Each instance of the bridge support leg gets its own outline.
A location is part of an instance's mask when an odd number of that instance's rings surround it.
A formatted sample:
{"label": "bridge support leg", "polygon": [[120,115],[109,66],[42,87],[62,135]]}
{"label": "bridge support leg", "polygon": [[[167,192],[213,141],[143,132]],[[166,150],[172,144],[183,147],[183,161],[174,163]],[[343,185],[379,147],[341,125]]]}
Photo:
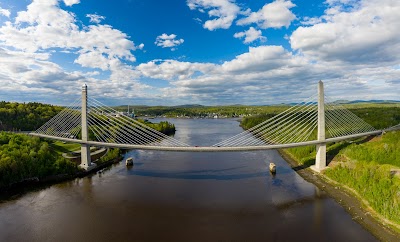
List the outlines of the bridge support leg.
{"label": "bridge support leg", "polygon": [[80,167],[86,170],[89,170],[90,167],[92,167],[90,152],[90,146],[85,144],[82,144],[81,147],[81,162]]}
{"label": "bridge support leg", "polygon": [[[87,88],[86,84],[82,86],[82,98],[81,117],[81,121],[82,127],[81,131],[82,141],[88,141],[88,132],[87,111]],[[82,144],[81,147],[81,162],[80,167],[86,170],[90,170],[96,166],[96,164],[92,163],[91,162],[90,150],[90,146],[86,144]]]}
{"label": "bridge support leg", "polygon": [[[318,141],[325,141],[325,118],[324,99],[324,91],[323,82],[319,80],[318,87]],[[317,146],[316,162],[315,165],[310,167],[315,171],[320,172],[324,169],[326,168],[326,143],[318,145]]]}
{"label": "bridge support leg", "polygon": [[322,144],[324,145],[317,145],[317,150],[315,166],[312,166],[312,169],[318,172],[326,168],[326,144]]}

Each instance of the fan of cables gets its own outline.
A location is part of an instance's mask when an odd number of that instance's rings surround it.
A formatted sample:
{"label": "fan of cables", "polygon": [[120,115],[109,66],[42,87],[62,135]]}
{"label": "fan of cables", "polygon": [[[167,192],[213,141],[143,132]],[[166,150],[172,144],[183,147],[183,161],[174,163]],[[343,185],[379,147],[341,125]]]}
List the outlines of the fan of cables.
{"label": "fan of cables", "polygon": [[[188,145],[160,132],[137,120],[127,114],[118,111],[105,105],[93,98],[88,98],[88,112],[87,119],[89,132],[95,137],[95,141],[110,143],[158,146],[186,147]],[[81,130],[81,112],[80,99],[77,99],[70,105],[37,130],[35,132],[51,136],[75,139],[79,138]]]}

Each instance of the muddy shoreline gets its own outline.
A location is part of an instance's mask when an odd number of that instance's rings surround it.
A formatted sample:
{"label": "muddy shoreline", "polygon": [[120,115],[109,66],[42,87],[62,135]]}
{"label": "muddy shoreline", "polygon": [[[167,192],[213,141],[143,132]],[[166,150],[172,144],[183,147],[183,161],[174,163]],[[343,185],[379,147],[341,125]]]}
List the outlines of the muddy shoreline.
{"label": "muddy shoreline", "polygon": [[382,241],[400,241],[400,233],[396,231],[383,221],[376,216],[372,215],[376,212],[369,210],[357,196],[328,178],[313,171],[308,167],[300,165],[283,150],[277,150],[280,154],[301,177],[307,181],[317,186],[321,191],[326,193],[342,206],[352,217],[352,219],[356,221],[370,232],[378,239]]}

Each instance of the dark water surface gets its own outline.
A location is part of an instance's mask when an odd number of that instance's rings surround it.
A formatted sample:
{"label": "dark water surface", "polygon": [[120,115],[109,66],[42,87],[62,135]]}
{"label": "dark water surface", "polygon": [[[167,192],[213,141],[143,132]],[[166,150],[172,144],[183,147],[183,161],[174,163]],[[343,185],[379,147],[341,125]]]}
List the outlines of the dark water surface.
{"label": "dark water surface", "polygon": [[[99,174],[55,185],[48,188],[26,194],[14,200],[0,202],[0,241],[377,241],[374,237],[351,218],[339,204],[319,191],[314,185],[307,182],[294,172],[276,151],[207,153],[140,151],[131,151],[125,157],[134,156],[134,167],[128,170],[122,162]],[[208,120],[174,119],[169,121],[175,123],[177,130],[175,138],[192,145],[202,146],[215,144],[242,131],[237,121],[228,119]],[[277,176],[269,174],[267,161],[273,161],[277,166]]]}

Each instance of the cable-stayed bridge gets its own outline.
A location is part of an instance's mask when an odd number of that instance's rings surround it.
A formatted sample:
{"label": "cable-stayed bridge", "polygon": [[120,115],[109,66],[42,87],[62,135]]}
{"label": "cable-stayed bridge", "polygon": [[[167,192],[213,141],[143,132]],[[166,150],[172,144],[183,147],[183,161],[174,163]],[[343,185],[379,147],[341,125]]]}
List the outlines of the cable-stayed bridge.
{"label": "cable-stayed bridge", "polygon": [[[122,148],[129,149],[204,152],[249,151],[287,148],[313,145],[317,145],[316,165],[312,168],[318,172],[326,168],[326,143],[333,142],[370,135],[378,135],[387,130],[400,129],[400,124],[384,130],[377,130],[341,105],[336,104],[329,99],[324,93],[323,83],[320,81],[318,85],[318,93],[263,122],[239,134],[211,146],[191,146],[153,129],[129,116],[103,104],[95,99],[88,97],[86,84],[82,88],[82,97],[78,99],[59,113],[36,131],[29,134],[36,136],[81,144],[81,167],[89,170],[92,166],[90,155],[90,146]],[[95,140],[89,140],[89,133],[94,136]]]}

